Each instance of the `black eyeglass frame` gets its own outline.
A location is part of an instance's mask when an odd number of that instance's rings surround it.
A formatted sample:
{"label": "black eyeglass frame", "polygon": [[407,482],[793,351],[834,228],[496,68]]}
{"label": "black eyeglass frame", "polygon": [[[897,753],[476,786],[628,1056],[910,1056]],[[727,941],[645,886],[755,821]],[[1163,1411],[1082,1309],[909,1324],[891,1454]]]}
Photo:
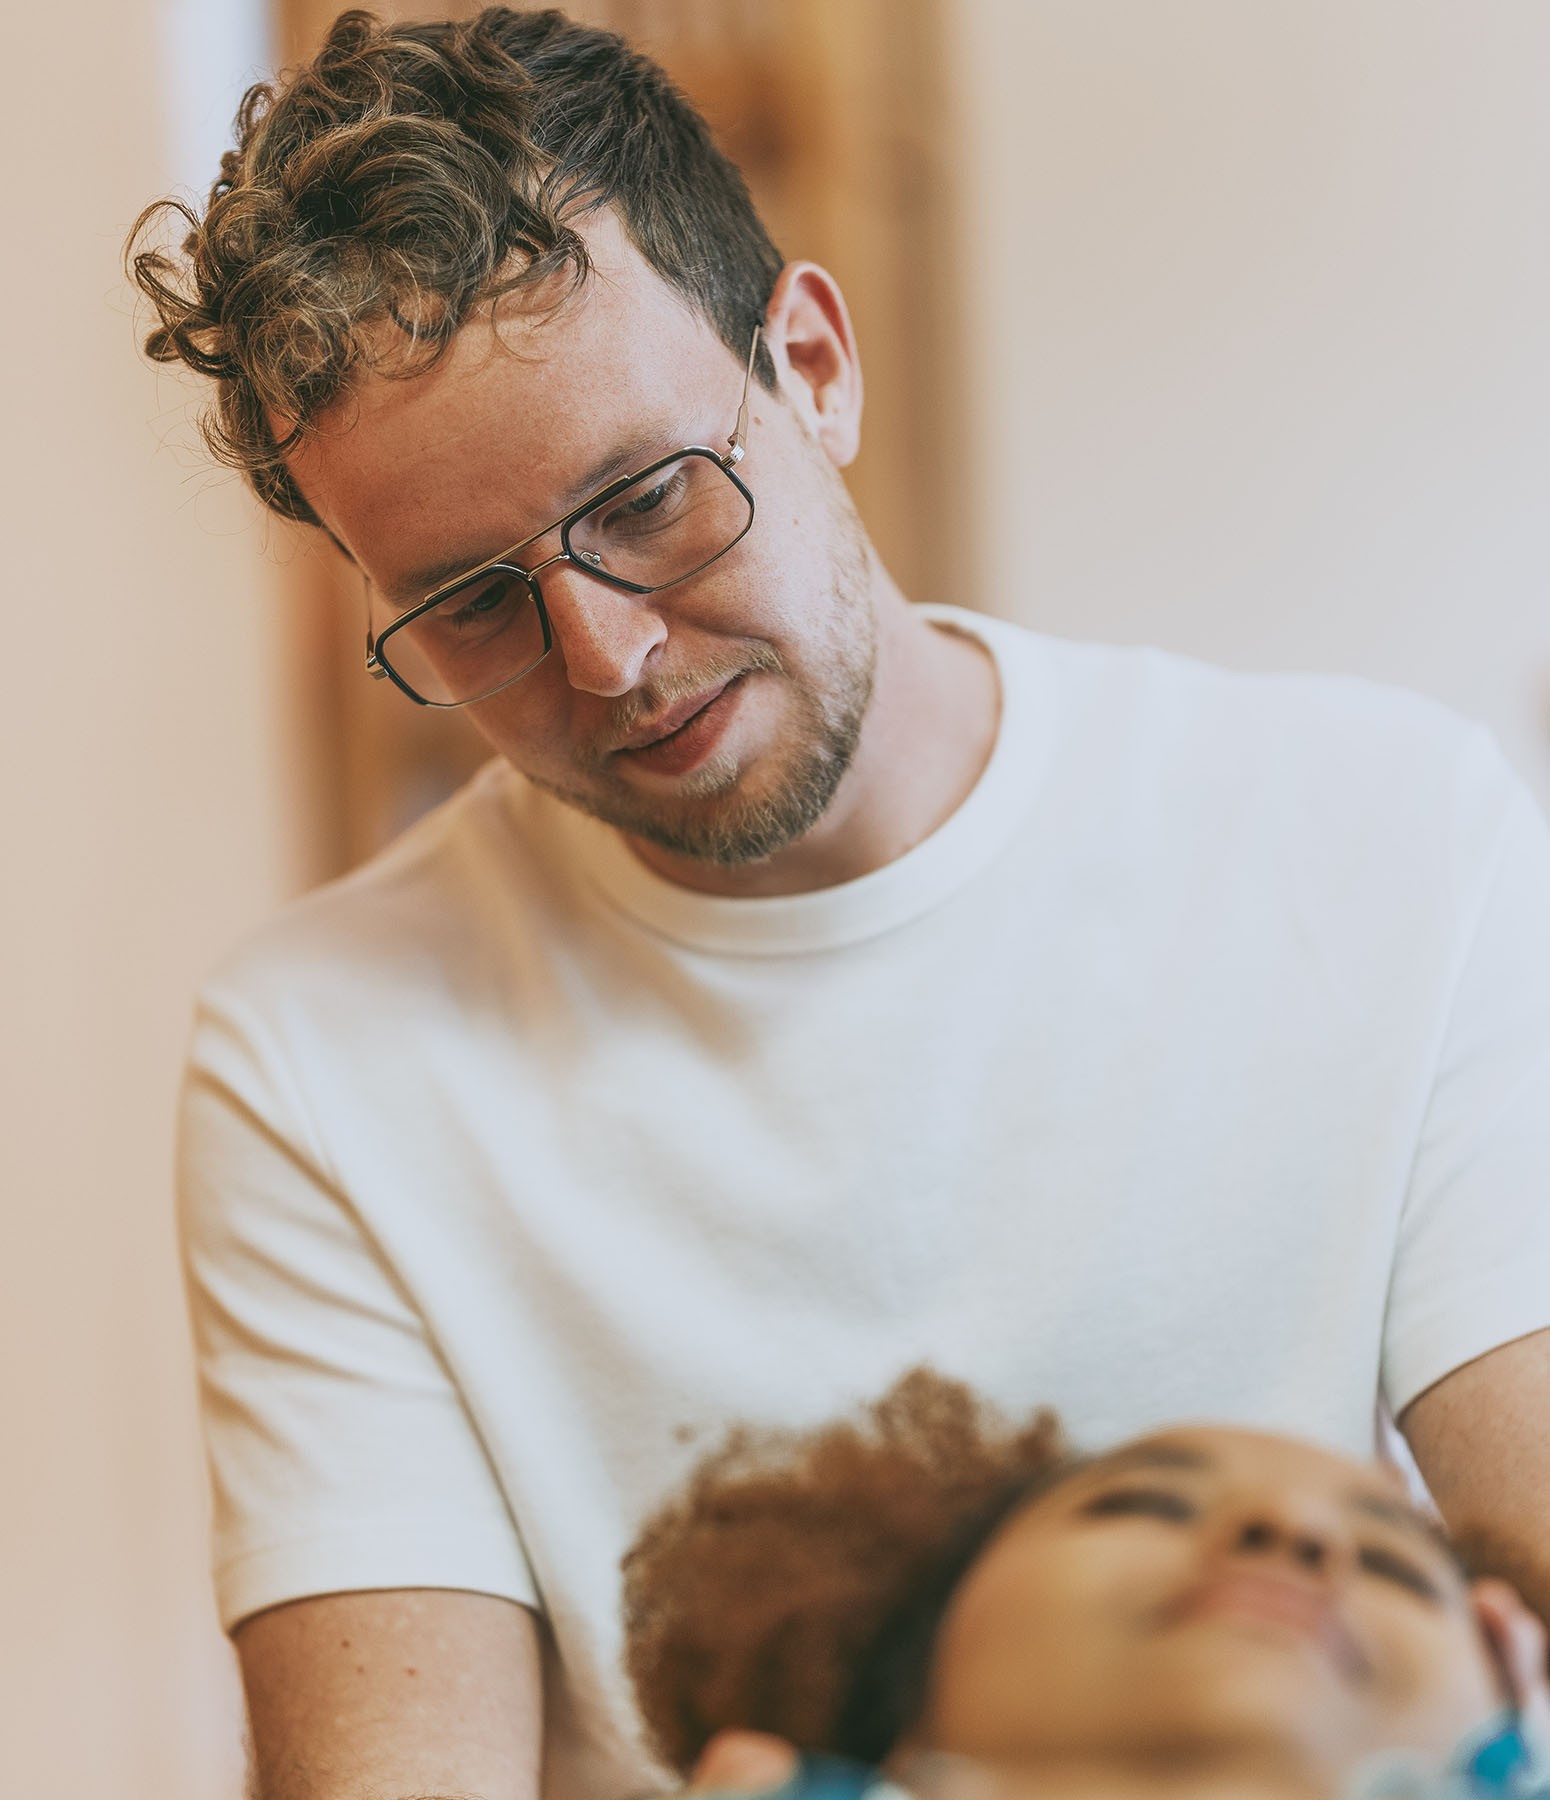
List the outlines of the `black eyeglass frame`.
{"label": "black eyeglass frame", "polygon": [[[736,422],[725,454],[703,445],[687,445],[603,485],[561,516],[489,560],[445,582],[375,635],[367,626],[365,668],[372,679],[390,679],[414,704],[451,709],[489,698],[535,670],[553,648],[553,632],[537,576],[555,563],[568,562],[614,588],[637,595],[659,592],[693,578],[727,554],[751,530],[756,510],[753,494],[733,468],[745,455],[751,382],[762,327],[754,328]],[[572,551],[570,533],[583,517],[661,469],[681,461],[689,455],[710,459],[742,494],[749,511],[743,528],[715,555],[670,582],[653,585],[639,584],[605,570],[587,550]],[[529,665],[485,692],[461,700],[437,701],[420,694],[384,653],[392,637],[427,613],[493,572],[510,574],[526,585],[540,623],[544,649]],[[559,530],[562,550],[530,569],[512,560],[523,548]]]}

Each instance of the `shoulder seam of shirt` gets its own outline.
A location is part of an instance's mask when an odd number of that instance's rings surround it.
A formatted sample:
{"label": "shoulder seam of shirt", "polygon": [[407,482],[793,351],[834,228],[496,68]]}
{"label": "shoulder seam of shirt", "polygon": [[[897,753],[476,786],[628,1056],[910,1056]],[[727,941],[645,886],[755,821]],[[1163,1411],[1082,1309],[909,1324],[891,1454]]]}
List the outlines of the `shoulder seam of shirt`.
{"label": "shoulder seam of shirt", "polygon": [[1458,996],[1478,944],[1480,930],[1492,896],[1501,877],[1509,845],[1523,808],[1527,807],[1534,818],[1541,817],[1529,793],[1501,754],[1490,731],[1477,722],[1467,738],[1467,750],[1471,758],[1483,751],[1496,764],[1503,801],[1492,850],[1477,891],[1473,914],[1460,937],[1461,949],[1455,961],[1439,1017],[1439,1026],[1424,1090],[1425,1099],[1406,1176],[1405,1191],[1398,1224],[1401,1229],[1414,1195],[1415,1175],[1425,1136],[1426,1122],[1431,1113],[1439,1073]]}

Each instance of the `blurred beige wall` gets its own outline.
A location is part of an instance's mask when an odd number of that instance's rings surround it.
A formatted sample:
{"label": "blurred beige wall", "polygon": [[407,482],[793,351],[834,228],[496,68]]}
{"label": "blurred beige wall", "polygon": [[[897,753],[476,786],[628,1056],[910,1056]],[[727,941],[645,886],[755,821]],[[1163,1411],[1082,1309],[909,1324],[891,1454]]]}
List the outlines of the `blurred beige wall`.
{"label": "blurred beige wall", "polygon": [[1550,800],[1550,354],[1550,8],[1535,0],[957,0],[949,45],[966,152],[957,165],[965,233],[961,280],[981,602],[989,609],[1067,635],[1153,641],[1241,665],[1349,669],[1428,691],[1489,722],[1544,799]]}
{"label": "blurred beige wall", "polygon": [[285,707],[278,689],[275,606],[261,532],[233,482],[192,457],[181,389],[141,365],[117,256],[137,209],[179,176],[165,31],[173,8],[141,0],[84,0],[66,11],[32,7],[7,13],[8,97],[0,118],[5,176],[5,622],[0,634],[0,773],[4,876],[0,886],[0,1188],[5,1226],[0,1291],[0,1793],[26,1800],[235,1800],[241,1789],[240,1722],[230,1658],[208,1596],[205,1503],[171,1224],[170,1122],[191,994],[199,970],[292,886]]}

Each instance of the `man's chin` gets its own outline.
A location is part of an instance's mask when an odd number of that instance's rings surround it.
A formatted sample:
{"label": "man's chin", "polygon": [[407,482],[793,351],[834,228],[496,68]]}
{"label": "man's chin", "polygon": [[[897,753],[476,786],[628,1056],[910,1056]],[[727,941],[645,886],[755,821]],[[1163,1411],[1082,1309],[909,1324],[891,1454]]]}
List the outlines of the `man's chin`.
{"label": "man's chin", "polygon": [[674,793],[660,797],[619,785],[597,790],[575,789],[533,777],[535,784],[563,803],[584,812],[630,838],[675,857],[727,869],[764,862],[804,837],[826,814],[854,753],[853,741],[816,749],[796,768],[760,791],[753,773],[744,771],[733,756],[715,757],[674,784]]}
{"label": "man's chin", "polygon": [[[536,786],[638,842],[674,857],[725,869],[763,863],[800,841],[825,816],[856,754],[872,696],[876,662],[875,630],[863,586],[864,567],[859,561],[851,584],[836,592],[836,643],[824,649],[828,677],[822,687],[787,676],[783,702],[776,710],[763,709],[761,727],[717,744],[702,763],[678,776],[622,773],[604,758],[594,767],[573,769],[570,783],[530,775]],[[848,639],[837,628],[847,622],[852,630]],[[759,668],[744,661],[738,672]]]}

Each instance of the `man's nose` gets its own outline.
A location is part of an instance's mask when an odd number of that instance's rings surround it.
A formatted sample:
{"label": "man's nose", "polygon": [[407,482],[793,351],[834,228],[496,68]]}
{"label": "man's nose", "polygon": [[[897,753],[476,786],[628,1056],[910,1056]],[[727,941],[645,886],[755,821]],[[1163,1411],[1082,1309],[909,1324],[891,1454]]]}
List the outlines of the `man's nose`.
{"label": "man's nose", "polygon": [[554,647],[563,662],[569,683],[575,689],[605,697],[619,697],[633,690],[641,682],[653,653],[667,640],[667,623],[655,605],[656,595],[632,595],[586,575],[575,563],[556,561],[542,571],[542,592],[554,639]]}

